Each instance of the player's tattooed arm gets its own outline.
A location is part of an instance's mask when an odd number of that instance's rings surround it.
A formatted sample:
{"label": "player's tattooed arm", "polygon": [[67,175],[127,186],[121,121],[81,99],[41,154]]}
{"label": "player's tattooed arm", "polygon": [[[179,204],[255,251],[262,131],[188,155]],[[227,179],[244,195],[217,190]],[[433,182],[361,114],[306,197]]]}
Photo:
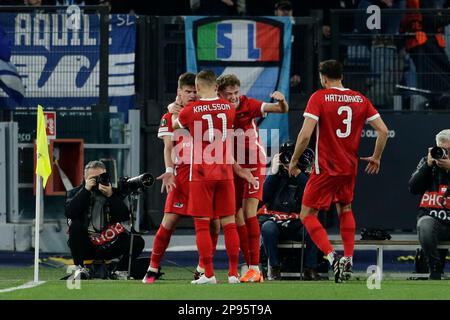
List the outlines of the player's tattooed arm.
{"label": "player's tattooed arm", "polygon": [[286,113],[289,111],[289,107],[284,95],[280,92],[276,91],[272,93],[270,97],[276,101],[278,102],[276,103],[266,103],[264,106],[264,112],[269,113]]}

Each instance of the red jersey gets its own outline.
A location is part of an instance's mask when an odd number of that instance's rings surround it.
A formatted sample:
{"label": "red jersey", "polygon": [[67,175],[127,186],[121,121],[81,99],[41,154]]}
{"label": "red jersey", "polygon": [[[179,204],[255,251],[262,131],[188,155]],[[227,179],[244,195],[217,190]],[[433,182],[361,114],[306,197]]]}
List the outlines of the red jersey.
{"label": "red jersey", "polygon": [[304,113],[304,117],[308,117],[317,121],[316,134],[315,171],[316,175],[323,171],[332,176],[349,175],[353,175],[357,173],[358,158],[357,154],[361,137],[362,130],[366,122],[374,120],[380,116],[369,100],[359,92],[344,88],[332,88],[317,90],[310,98]]}
{"label": "red jersey", "polygon": [[236,111],[236,115],[234,123],[235,137],[234,152],[234,156],[237,162],[241,165],[252,165],[265,164],[265,152],[260,140],[255,118],[267,116],[264,111],[265,103],[261,101],[241,95],[239,98],[239,107]]}
{"label": "red jersey", "polygon": [[164,136],[170,136],[174,142],[174,146],[175,159],[174,163],[176,167],[176,169],[180,169],[181,166],[189,166],[190,148],[191,145],[190,140],[190,136],[181,130],[174,131],[172,121],[172,114],[166,112],[161,119],[160,126],[158,130],[158,138],[163,139]]}
{"label": "red jersey", "polygon": [[233,160],[231,152],[232,150],[232,130],[235,117],[235,108],[226,100],[218,98],[211,99],[201,99],[191,103],[184,107],[177,120],[182,128],[189,128],[193,143],[191,151],[190,166],[190,174],[189,181],[202,181],[229,180],[233,179],[233,171],[232,166]]}

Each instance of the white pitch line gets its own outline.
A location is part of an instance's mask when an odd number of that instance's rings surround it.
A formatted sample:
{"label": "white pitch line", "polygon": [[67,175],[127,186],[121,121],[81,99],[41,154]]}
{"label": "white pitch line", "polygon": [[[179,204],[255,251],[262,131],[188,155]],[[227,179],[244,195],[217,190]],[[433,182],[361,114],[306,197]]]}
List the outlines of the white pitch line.
{"label": "white pitch line", "polygon": [[14,287],[3,289],[0,290],[0,293],[3,293],[10,292],[23,289],[27,289],[32,288],[43,284],[47,281],[41,281],[37,282],[31,281],[16,287]]}

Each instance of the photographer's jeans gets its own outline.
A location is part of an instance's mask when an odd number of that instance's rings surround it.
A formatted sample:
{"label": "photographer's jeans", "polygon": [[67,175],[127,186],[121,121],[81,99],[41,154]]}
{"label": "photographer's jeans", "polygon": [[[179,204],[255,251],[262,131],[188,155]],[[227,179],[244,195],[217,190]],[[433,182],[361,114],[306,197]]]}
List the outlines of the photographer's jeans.
{"label": "photographer's jeans", "polygon": [[436,268],[445,268],[441,264],[441,260],[439,252],[437,248],[439,241],[446,241],[450,240],[450,225],[445,224],[434,218],[430,216],[423,216],[418,219],[417,225],[417,229],[419,240],[425,256],[427,260],[430,271],[436,270],[436,271],[443,271]]}
{"label": "photographer's jeans", "polygon": [[[291,226],[285,227],[278,224],[272,220],[266,220],[261,227],[261,235],[264,249],[268,258],[270,266],[279,266],[280,264],[278,249],[278,243],[282,240],[287,240],[302,241],[302,237],[303,227],[295,228],[291,228]],[[312,241],[305,229],[305,242],[306,246],[304,258],[304,263],[305,267],[315,269],[317,266],[317,258],[318,250],[316,246]]]}

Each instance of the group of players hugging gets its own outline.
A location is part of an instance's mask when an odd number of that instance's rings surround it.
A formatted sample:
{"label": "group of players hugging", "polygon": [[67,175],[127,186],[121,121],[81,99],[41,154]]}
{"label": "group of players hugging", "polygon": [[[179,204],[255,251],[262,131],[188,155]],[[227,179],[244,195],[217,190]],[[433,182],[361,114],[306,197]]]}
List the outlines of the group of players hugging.
{"label": "group of players hugging", "polygon": [[[168,191],[162,221],[154,239],[149,268],[142,282],[146,284],[154,283],[161,276],[160,263],[179,220],[183,217],[192,217],[194,221],[199,259],[192,284],[216,284],[217,280],[214,273],[213,260],[220,230],[222,229],[229,264],[228,283],[240,283],[263,282],[264,278],[259,268],[260,242],[260,229],[257,217],[258,204],[262,199],[262,187],[265,175],[266,155],[260,141],[256,120],[270,113],[288,113],[289,107],[282,92],[275,91],[269,97],[274,103],[263,102],[240,94],[240,81],[234,74],[223,74],[217,78],[213,71],[203,70],[197,74],[185,73],[179,77],[176,100],[168,106],[168,112],[163,115],[157,135],[164,141],[164,159],[166,170],[158,179],[162,180],[162,190]],[[351,207],[358,159],[357,152],[363,126],[367,122],[377,131],[378,135],[373,155],[362,159],[368,162],[366,172],[370,174],[378,173],[381,155],[387,140],[387,128],[368,99],[358,92],[342,87],[342,66],[338,61],[331,60],[320,63],[319,72],[323,88],[311,96],[304,114],[305,118],[289,168],[289,175],[298,175],[298,160],[309,144],[312,133],[316,132],[316,160],[304,193],[300,217],[311,238],[330,261],[336,282],[343,282],[350,277],[352,271],[355,224]],[[336,254],[323,227],[317,219],[318,210],[328,209],[331,204],[336,202],[344,248],[344,257]],[[243,256],[249,271],[240,276],[238,272],[239,250]]]}

